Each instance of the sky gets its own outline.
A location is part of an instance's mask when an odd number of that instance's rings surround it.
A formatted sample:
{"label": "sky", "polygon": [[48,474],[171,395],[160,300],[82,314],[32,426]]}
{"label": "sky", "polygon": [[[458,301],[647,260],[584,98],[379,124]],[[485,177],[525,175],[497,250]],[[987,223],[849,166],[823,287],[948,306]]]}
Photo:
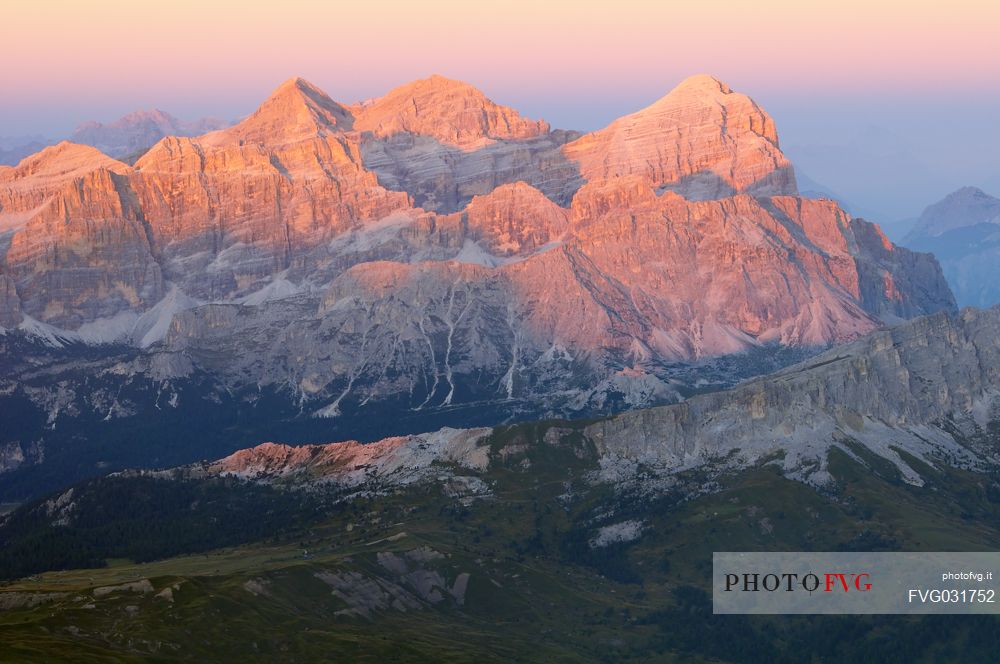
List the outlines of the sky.
{"label": "sky", "polygon": [[495,100],[559,127],[590,130],[654,101],[689,74],[709,73],[757,99],[776,119],[783,147],[808,177],[838,194],[855,207],[891,220],[917,214],[923,206],[964,184],[980,185],[1000,196],[1000,62],[995,45],[1000,3],[984,0],[910,1],[663,0],[462,2],[450,0],[341,2],[300,0],[173,0],[166,2],[47,0],[2,0],[0,26],[0,137],[33,134],[64,137],[83,119],[110,121],[132,110],[157,107],[186,119],[208,115],[234,119],[250,113],[280,82],[294,75],[305,77],[339,101],[351,102],[379,95],[404,82],[436,73],[473,83]]}

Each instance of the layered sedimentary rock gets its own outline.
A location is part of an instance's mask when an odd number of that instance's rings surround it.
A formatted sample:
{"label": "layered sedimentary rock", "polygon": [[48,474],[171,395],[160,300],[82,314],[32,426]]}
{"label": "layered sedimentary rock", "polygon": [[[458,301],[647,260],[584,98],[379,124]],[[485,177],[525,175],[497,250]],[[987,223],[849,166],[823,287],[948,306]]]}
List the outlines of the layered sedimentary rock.
{"label": "layered sedimentary rock", "polygon": [[566,402],[618,394],[632,405],[666,397],[673,390],[666,367],[766,345],[815,346],[854,338],[883,324],[955,306],[933,259],[894,247],[876,227],[848,216],[832,202],[799,199],[771,120],[753,101],[709,77],[693,77],[652,106],[576,140],[487,99],[468,85],[433,76],[361,105],[344,106],[301,78],[287,80],[251,115],[237,125],[196,137],[164,137],[131,167],[88,148],[64,143],[0,173],[0,217],[8,220],[3,269],[15,286],[5,297],[8,320],[18,306],[29,317],[93,338],[102,328],[145,347],[165,338],[165,351],[186,354],[228,383],[285,386],[319,414],[338,414],[348,405],[399,399],[417,409],[482,399],[532,398],[558,393]]}
{"label": "layered sedimentary rock", "polygon": [[654,464],[674,470],[714,459],[718,461],[738,449],[735,461],[746,464],[777,453],[784,453],[780,464],[789,472],[818,483],[827,482],[825,450],[837,443],[853,454],[850,444],[861,444],[897,465],[905,480],[922,483],[918,470],[899,454],[900,449],[932,465],[943,462],[972,467],[1000,462],[991,434],[1000,418],[1000,309],[984,311],[966,310],[954,317],[941,313],[912,321],[891,330],[880,331],[851,344],[835,348],[804,363],[728,391],[696,397],[678,405],[630,413],[594,425],[587,430],[603,453],[621,460]]}
{"label": "layered sedimentary rock", "polygon": [[88,321],[113,316],[123,310],[143,311],[157,303],[165,293],[160,266],[154,258],[152,236],[127,177],[101,167],[76,180],[53,195],[21,230],[13,236],[6,258],[9,274],[15,280],[24,311],[53,324],[73,329]]}
{"label": "layered sedimentary rock", "polygon": [[0,232],[19,229],[48,201],[58,192],[84,175],[99,169],[105,169],[117,173],[125,173],[129,168],[125,165],[91,147],[65,142],[47,148],[25,159],[15,167],[0,167]]}
{"label": "layered sedimentary rock", "polygon": [[[902,318],[925,306],[927,311],[954,307],[934,260],[885,244],[871,250],[873,227],[850,218],[833,203],[784,197],[757,199],[744,195],[716,201],[691,202],[669,192],[657,196],[650,181],[635,176],[584,187],[566,211],[526,185],[498,189],[458,215],[424,217],[389,231],[382,242],[409,246],[411,261],[360,261],[333,279],[317,305],[310,294],[260,305],[254,313],[232,304],[197,308],[176,317],[166,347],[203,358],[224,347],[234,375],[257,375],[264,384],[288,380],[324,414],[335,415],[345,406],[403,398],[408,406],[416,408],[495,398],[541,397],[559,390],[585,404],[615,379],[638,386],[637,403],[670,395],[669,381],[657,363],[687,361],[738,352],[766,343],[811,346],[852,339],[882,325],[880,317]],[[429,233],[456,252],[450,261],[419,259]],[[535,220],[532,227],[510,224],[514,218]],[[240,357],[239,347],[256,350]]]}
{"label": "layered sedimentary rock", "polygon": [[732,91],[727,85],[709,76],[699,75],[687,79],[663,98],[641,111],[618,119],[603,129],[586,135],[566,145],[562,150],[568,159],[576,163],[584,180],[590,181],[628,175],[644,175],[657,186],[672,189],[692,199],[717,198],[743,192],[759,195],[797,194],[792,166],[779,149],[777,134],[773,120],[749,97]]}
{"label": "layered sedimentary rock", "polygon": [[4,271],[0,288],[0,326],[12,327],[21,321],[22,312],[73,329],[83,323],[129,309],[143,310],[155,304],[163,294],[160,270],[151,253],[150,238],[127,182],[128,166],[88,146],[62,142],[23,160],[17,167],[0,169],[0,264]]}
{"label": "layered sedimentary rock", "polygon": [[[981,471],[994,470],[1000,462],[995,433],[1000,414],[1000,308],[984,311],[967,310],[958,315],[936,314],[873,334],[766,377],[751,381],[731,390],[696,396],[676,405],[630,411],[583,427],[584,450],[592,443],[596,471],[588,477],[593,482],[611,482],[617,489],[653,492],[678,487],[676,474],[698,468],[702,491],[711,489],[713,476],[768,462],[790,477],[821,487],[835,481],[826,468],[832,447],[887,476],[893,466],[902,481],[917,485],[941,477],[929,469],[946,465]],[[230,475],[261,482],[303,487],[318,484],[379,490],[459,473],[474,484],[477,474],[534,444],[561,445],[574,430],[540,426],[545,435],[531,444],[525,437],[501,450],[489,444],[491,429],[444,430],[431,434],[390,438],[366,445],[349,442],[297,447],[271,443],[240,451],[218,461],[158,473],[167,477]]]}
{"label": "layered sedimentary rock", "polygon": [[488,194],[475,197],[462,212],[441,219],[439,223],[446,227],[450,224],[460,225],[468,238],[479,243],[489,254],[500,256],[524,256],[552,242],[562,239],[570,228],[570,212],[549,200],[538,190],[522,182],[499,186]]}
{"label": "layered sedimentary rock", "polygon": [[20,305],[20,301],[16,291],[16,285],[13,279],[4,274],[0,274],[0,327],[7,328],[13,328],[17,326],[22,322],[23,318]]}
{"label": "layered sedimentary rock", "polygon": [[356,145],[345,139],[341,132],[350,128],[352,118],[345,109],[302,79],[292,79],[281,86],[254,114],[234,127],[197,138],[166,138],[138,160],[130,179],[159,247],[166,276],[191,295],[208,299],[237,297],[258,289],[272,276],[293,266],[296,259],[308,250],[345,231],[409,206],[406,194],[387,191],[361,165]]}
{"label": "layered sedimentary rock", "polygon": [[[718,80],[704,75],[691,77],[651,106],[619,119],[603,129],[577,137],[563,132],[549,132],[547,125],[524,120],[513,111],[490,103],[476,89],[439,77],[402,87],[368,106],[359,107],[357,127],[375,134],[361,141],[365,162],[390,188],[401,188],[412,194],[419,205],[441,211],[453,211],[473,197],[506,182],[524,180],[564,205],[582,183],[633,175],[645,176],[657,187],[667,188],[693,199],[717,198],[743,192],[759,195],[797,194],[793,168],[780,150],[774,122],[751,98],[735,92]],[[420,113],[421,105],[433,99],[447,100],[447,108],[458,108],[465,112]]]}
{"label": "layered sedimentary rock", "polygon": [[469,149],[500,140],[529,139],[548,133],[549,127],[547,122],[530,120],[522,117],[513,109],[496,104],[478,90],[467,84],[437,75],[398,87],[383,97],[352,107],[356,120],[354,126],[357,131],[368,132],[379,139],[399,134],[430,137],[443,144]]}
{"label": "layered sedimentary rock", "polygon": [[530,183],[554,200],[565,204],[580,183],[576,169],[559,151],[559,147],[576,135],[565,131],[551,131],[547,123],[523,118],[513,109],[496,104],[470,85],[438,76],[399,87],[381,98],[352,107],[365,165],[377,174],[387,187],[408,192],[419,206],[440,212],[451,212],[462,208],[476,195],[483,195],[504,184],[522,181]]}
{"label": "layered sedimentary rock", "polygon": [[487,194],[498,186],[521,181],[532,184],[556,203],[566,205],[582,182],[577,166],[562,154],[558,149],[577,134],[568,132],[554,131],[538,137],[521,140],[500,140],[485,142],[482,147],[467,150],[439,142],[435,138],[419,135],[397,134],[381,139],[361,137],[361,151],[365,166],[377,174],[380,182],[388,188],[408,192],[419,207],[443,213],[458,211],[476,196]]}

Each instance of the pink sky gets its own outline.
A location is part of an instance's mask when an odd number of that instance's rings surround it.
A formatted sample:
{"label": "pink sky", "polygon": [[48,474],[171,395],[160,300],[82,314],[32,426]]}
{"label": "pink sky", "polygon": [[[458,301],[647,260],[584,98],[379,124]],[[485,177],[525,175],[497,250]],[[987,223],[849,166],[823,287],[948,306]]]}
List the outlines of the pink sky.
{"label": "pink sky", "polygon": [[189,109],[224,115],[246,112],[274,86],[291,75],[305,76],[344,102],[381,93],[397,84],[435,72],[471,81],[497,98],[543,110],[548,100],[568,99],[601,103],[609,95],[631,100],[656,98],[689,73],[709,72],[753,94],[843,94],[887,87],[900,93],[959,89],[1000,83],[1000,62],[995,45],[1000,3],[964,0],[946,2],[857,0],[826,2],[771,0],[652,2],[634,0],[551,2],[542,0],[477,3],[444,0],[343,2],[215,0],[177,0],[155,3],[129,1],[17,0],[5,3],[0,31],[1,80],[4,97],[0,112],[0,134],[82,119],[80,111],[158,106],[179,112]]}
{"label": "pink sky", "polygon": [[[473,83],[497,101],[563,128],[592,129],[654,101],[691,73],[711,73],[758,100],[775,118],[784,144],[843,143],[870,123],[900,135],[950,176],[949,184],[991,184],[983,173],[1000,172],[995,156],[1000,152],[1000,61],[995,46],[1000,17],[1000,3],[981,0],[796,0],[604,0],[514,0],[480,3],[452,0],[355,0],[351,2],[295,0],[170,0],[165,2],[50,0],[5,0],[0,15],[0,137],[32,133],[64,137],[82,120],[110,121],[132,110],[157,107],[189,120],[206,114],[233,120],[252,111],[278,83],[296,74],[305,77],[342,102],[351,102],[381,94],[402,83],[436,73]],[[900,184],[899,204],[910,205],[907,179]],[[833,167],[821,176],[824,184],[837,185]]]}

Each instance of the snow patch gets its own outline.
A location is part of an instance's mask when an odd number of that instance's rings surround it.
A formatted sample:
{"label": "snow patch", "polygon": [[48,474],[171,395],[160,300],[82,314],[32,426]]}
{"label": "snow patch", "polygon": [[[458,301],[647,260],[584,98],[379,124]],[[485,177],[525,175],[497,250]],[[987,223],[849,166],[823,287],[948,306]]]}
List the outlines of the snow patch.
{"label": "snow patch", "polygon": [[188,296],[174,285],[161,301],[140,316],[135,325],[131,334],[133,342],[143,348],[147,347],[164,339],[169,329],[171,322],[177,313],[199,306],[202,302]]}
{"label": "snow patch", "polygon": [[180,312],[204,303],[188,296],[174,285],[157,304],[141,314],[133,311],[123,311],[113,316],[97,319],[83,324],[74,332],[45,323],[26,315],[18,329],[52,347],[61,348],[73,343],[96,345],[127,343],[146,348],[164,338],[175,315]]}
{"label": "snow patch", "polygon": [[589,541],[590,548],[603,548],[613,544],[625,543],[637,540],[641,535],[644,529],[644,521],[638,520],[629,520],[606,526],[599,529],[595,537]]}
{"label": "snow patch", "polygon": [[342,234],[333,239],[328,246],[330,254],[337,255],[368,252],[398,237],[401,230],[414,222],[413,212],[399,211],[379,220],[366,223],[359,227]]}
{"label": "snow patch", "polygon": [[26,334],[37,338],[47,345],[53,348],[62,348],[69,344],[75,343],[80,341],[79,336],[75,333],[66,331],[38,320],[24,313],[22,321],[17,328]]}
{"label": "snow patch", "polygon": [[84,343],[91,345],[97,345],[129,342],[132,334],[140,315],[132,311],[123,311],[111,317],[99,319],[85,323],[76,330],[76,336]]}
{"label": "snow patch", "polygon": [[461,250],[456,254],[452,260],[459,263],[472,264],[492,268],[512,263],[521,259],[517,258],[507,258],[493,255],[489,253],[476,242],[466,239]]}
{"label": "snow patch", "polygon": [[470,239],[465,239],[462,249],[450,260],[460,263],[479,265],[485,267],[494,268],[521,262],[538,255],[563,245],[565,241],[561,238],[547,243],[529,254],[509,256],[498,256],[490,253],[477,242]]}
{"label": "snow patch", "polygon": [[297,295],[308,290],[306,287],[295,284],[285,278],[277,277],[260,289],[235,301],[246,306],[259,306],[270,301],[278,300]]}

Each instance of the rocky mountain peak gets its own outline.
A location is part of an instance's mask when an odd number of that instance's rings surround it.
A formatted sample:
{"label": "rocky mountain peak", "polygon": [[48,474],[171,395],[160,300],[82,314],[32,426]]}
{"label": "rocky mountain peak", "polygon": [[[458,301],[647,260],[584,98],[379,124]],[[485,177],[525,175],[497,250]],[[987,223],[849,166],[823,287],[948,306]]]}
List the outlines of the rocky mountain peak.
{"label": "rocky mountain peak", "polygon": [[564,154],[579,164],[580,173],[588,181],[631,175],[645,175],[658,187],[677,191],[689,199],[717,198],[743,192],[759,195],[797,195],[797,189],[791,163],[780,150],[775,125],[770,116],[748,96],[735,92],[724,83],[708,75],[696,75],[685,80],[662,98],[644,109],[616,120],[605,128],[586,135],[565,146]]}
{"label": "rocky mountain peak", "polygon": [[649,116],[658,122],[663,114],[679,121],[710,122],[724,133],[737,132],[737,139],[741,133],[752,133],[778,146],[778,136],[774,120],[749,96],[733,91],[727,84],[709,75],[698,74],[684,80],[658,101],[635,114]]}
{"label": "rocky mountain peak", "polygon": [[736,116],[727,123],[730,128],[734,127],[733,119],[743,123],[754,123],[734,126],[740,130],[750,130],[778,145],[778,137],[774,121],[754,99],[747,95],[734,91],[728,84],[713,77],[705,75],[696,75],[687,79],[673,89],[668,95],[677,98],[702,96],[723,107],[728,111],[736,111]]}
{"label": "rocky mountain peak", "polygon": [[914,241],[920,238],[938,237],[950,231],[985,223],[1000,224],[1000,199],[990,195],[975,186],[965,186],[949,194],[942,200],[927,207],[921,215],[906,241]]}
{"label": "rocky mountain peak", "polygon": [[149,109],[133,111],[110,123],[106,124],[93,120],[84,122],[78,125],[73,135],[77,138],[90,132],[102,129],[121,129],[146,124],[150,124],[161,130],[166,134],[176,133],[181,123],[176,117],[160,109]]}
{"label": "rocky mountain peak", "polygon": [[903,240],[903,244],[915,250],[932,252],[939,261],[960,305],[986,307],[1000,302],[1000,289],[998,279],[1000,273],[1000,200],[975,187],[963,187],[925,209],[912,230]]}
{"label": "rocky mountain peak", "polygon": [[524,139],[546,134],[549,130],[548,123],[524,118],[514,109],[496,104],[476,88],[466,83],[436,75],[397,87],[384,96],[353,108],[356,116],[355,129],[368,132],[379,138],[405,133],[429,136],[446,145],[461,147],[484,144],[496,140]]}
{"label": "rocky mountain peak", "polygon": [[128,170],[127,166],[93,147],[68,141],[63,141],[55,145],[50,146],[24,159],[12,172],[14,178],[33,176],[64,177],[103,167],[113,170]]}
{"label": "rocky mountain peak", "polygon": [[971,199],[994,198],[987,194],[980,188],[973,186],[964,186],[946,196],[946,200],[952,200],[956,199],[960,200]]}
{"label": "rocky mountain peak", "polygon": [[232,142],[251,143],[287,143],[337,131],[351,130],[354,118],[345,107],[334,101],[323,91],[301,77],[293,77],[281,84],[259,107],[256,111],[244,120],[231,128],[209,135],[205,141],[223,143]]}
{"label": "rocky mountain peak", "polygon": [[733,94],[732,89],[725,83],[711,75],[707,74],[695,74],[687,78],[680,83],[668,94],[681,95],[715,95],[719,93],[726,94]]}
{"label": "rocky mountain peak", "polygon": [[23,226],[33,214],[55,193],[74,180],[100,169],[122,174],[130,170],[128,166],[92,147],[64,141],[24,158],[17,167],[0,169],[0,231],[15,230]]}
{"label": "rocky mountain peak", "polygon": [[107,124],[95,121],[90,121],[80,124],[71,136],[73,142],[94,146],[107,154],[127,160],[140,154],[165,136],[192,136],[226,127],[229,123],[216,118],[203,118],[189,122],[181,120],[167,112],[159,109],[150,109],[131,112],[114,121]]}

